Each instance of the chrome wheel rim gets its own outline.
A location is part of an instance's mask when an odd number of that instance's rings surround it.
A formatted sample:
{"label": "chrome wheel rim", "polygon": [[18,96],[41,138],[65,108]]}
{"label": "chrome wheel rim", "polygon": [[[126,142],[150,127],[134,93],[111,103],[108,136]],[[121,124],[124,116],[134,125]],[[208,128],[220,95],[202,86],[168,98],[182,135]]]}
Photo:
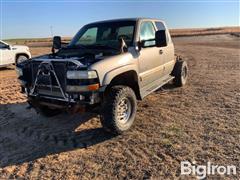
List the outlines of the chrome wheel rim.
{"label": "chrome wheel rim", "polygon": [[187,67],[184,67],[182,71],[181,75],[185,80],[187,76]]}
{"label": "chrome wheel rim", "polygon": [[17,62],[18,64],[28,59],[26,58],[28,57],[22,56],[20,56],[17,60]]}
{"label": "chrome wheel rim", "polygon": [[120,123],[125,124],[129,120],[131,115],[132,107],[130,100],[128,98],[124,98],[120,100],[118,104],[117,110],[118,120]]}

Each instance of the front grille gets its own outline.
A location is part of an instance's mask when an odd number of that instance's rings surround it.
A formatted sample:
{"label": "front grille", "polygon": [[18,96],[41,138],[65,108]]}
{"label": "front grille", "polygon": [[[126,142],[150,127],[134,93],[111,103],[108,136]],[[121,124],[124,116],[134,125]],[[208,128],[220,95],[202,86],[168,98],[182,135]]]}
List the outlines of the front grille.
{"label": "front grille", "polygon": [[60,88],[53,86],[38,86],[37,89],[38,94],[42,95],[51,96],[57,97],[61,98],[62,96],[62,94]]}
{"label": "front grille", "polygon": [[56,62],[54,62],[54,68],[59,81],[62,87],[64,91],[66,87],[66,76],[67,70],[66,63]]}

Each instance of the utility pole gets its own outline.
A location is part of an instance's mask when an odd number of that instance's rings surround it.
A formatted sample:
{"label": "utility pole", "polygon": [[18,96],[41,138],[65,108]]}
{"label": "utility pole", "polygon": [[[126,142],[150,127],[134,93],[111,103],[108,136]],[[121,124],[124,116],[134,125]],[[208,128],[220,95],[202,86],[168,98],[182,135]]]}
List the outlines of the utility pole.
{"label": "utility pole", "polygon": [[53,37],[53,29],[52,24],[50,27],[51,37]]}

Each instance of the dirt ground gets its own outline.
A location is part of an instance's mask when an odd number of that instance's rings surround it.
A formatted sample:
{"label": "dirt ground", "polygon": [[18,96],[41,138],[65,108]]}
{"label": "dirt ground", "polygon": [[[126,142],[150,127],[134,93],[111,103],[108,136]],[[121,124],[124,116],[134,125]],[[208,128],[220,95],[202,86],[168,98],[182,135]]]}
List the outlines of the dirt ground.
{"label": "dirt ground", "polygon": [[[195,176],[180,176],[180,162],[184,160],[195,161],[200,165],[206,165],[208,161],[216,165],[235,165],[238,169],[237,176],[208,176],[215,179],[240,179],[240,172],[240,84],[240,38],[229,35],[213,35],[211,36],[184,37],[174,38],[176,53],[181,55],[189,63],[190,73],[187,86],[180,88],[176,88],[169,84],[153,93],[140,102],[134,127],[124,135],[113,137],[102,130],[98,117],[93,114],[73,115],[62,114],[48,119],[38,114],[33,110],[27,110],[24,96],[20,94],[14,70],[10,68],[1,69],[0,76],[0,178],[53,179],[139,179],[182,179],[195,178]],[[33,55],[42,54],[49,51],[49,47],[31,49]]]}

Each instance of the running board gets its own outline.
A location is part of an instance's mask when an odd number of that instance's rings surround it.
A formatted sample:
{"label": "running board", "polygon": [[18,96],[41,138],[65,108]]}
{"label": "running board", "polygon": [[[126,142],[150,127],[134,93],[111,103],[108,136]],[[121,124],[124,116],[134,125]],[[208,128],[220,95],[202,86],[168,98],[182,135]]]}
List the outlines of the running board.
{"label": "running board", "polygon": [[140,92],[141,94],[141,96],[142,98],[148,95],[161,87],[166,84],[173,79],[174,79],[174,77],[169,75],[165,76],[164,77],[157,80],[144,87],[142,87]]}

